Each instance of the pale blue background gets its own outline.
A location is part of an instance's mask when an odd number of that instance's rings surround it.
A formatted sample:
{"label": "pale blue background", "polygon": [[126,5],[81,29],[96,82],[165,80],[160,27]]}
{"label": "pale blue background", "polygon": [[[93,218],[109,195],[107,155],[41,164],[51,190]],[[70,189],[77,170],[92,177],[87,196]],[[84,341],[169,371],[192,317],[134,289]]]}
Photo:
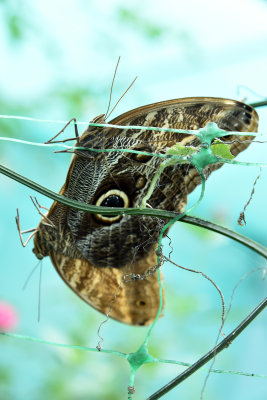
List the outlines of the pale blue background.
{"label": "pale blue background", "polygon": [[[0,114],[16,114],[47,119],[68,120],[73,117],[86,121],[106,111],[114,68],[120,54],[121,60],[113,93],[113,105],[137,74],[138,79],[116,109],[113,116],[133,108],[153,102],[186,96],[211,96],[243,99],[249,102],[256,101],[267,95],[267,2],[258,0],[214,1],[207,0],[165,1],[37,1],[0,2]],[[40,220],[29,198],[35,192],[0,175],[1,194],[0,203],[0,298],[16,306],[20,321],[15,333],[35,336],[64,343],[83,344],[94,347],[97,343],[97,329],[103,317],[76,297],[59,278],[48,259],[43,262],[41,322],[37,323],[38,293],[38,273],[34,274],[26,290],[22,291],[23,284],[37,262],[31,250],[31,243],[25,250],[21,247],[14,220],[16,208],[20,209],[22,227],[26,229],[36,226]],[[79,399],[125,399],[129,375],[125,362],[112,356],[59,349],[16,339],[0,338],[0,400]],[[165,315],[159,322],[151,339],[151,353],[157,357],[193,362],[211,348],[215,341],[220,323],[220,301],[215,289],[203,278],[164,264],[166,299]],[[246,213],[247,226],[242,228],[237,225],[238,216],[249,196],[259,168],[226,165],[208,180],[204,199],[194,214],[230,227],[266,245],[267,241],[266,214],[266,170],[258,182],[253,200]],[[174,261],[185,267],[200,269],[217,282],[228,301],[234,286],[243,275],[253,269],[266,266],[264,260],[242,246],[218,235],[191,228],[178,223],[171,231]],[[0,142],[1,163],[57,192],[64,182],[70,159],[69,155],[56,155],[49,149],[30,147],[19,144]],[[266,316],[260,315],[230,347],[216,358],[215,368],[266,374]],[[266,380],[226,374],[210,376],[204,399],[262,400],[266,395]],[[241,284],[235,296],[232,311],[224,329],[226,335],[265,297],[266,285],[258,271]],[[109,320],[102,330],[105,347],[130,352],[136,350],[144,338],[146,328],[132,328]],[[136,378],[136,399],[143,399],[176,375],[182,368],[169,365],[154,365],[142,367]],[[15,136],[26,140],[45,141],[61,129],[62,125],[0,120],[1,136]],[[196,374],[163,398],[169,399],[198,399],[206,375],[205,371]],[[254,144],[237,159],[244,161],[266,162],[266,144]],[[259,110],[261,132],[266,134],[267,108]],[[40,203],[49,207],[51,201],[38,194]],[[190,196],[190,205],[198,199],[199,190]]]}

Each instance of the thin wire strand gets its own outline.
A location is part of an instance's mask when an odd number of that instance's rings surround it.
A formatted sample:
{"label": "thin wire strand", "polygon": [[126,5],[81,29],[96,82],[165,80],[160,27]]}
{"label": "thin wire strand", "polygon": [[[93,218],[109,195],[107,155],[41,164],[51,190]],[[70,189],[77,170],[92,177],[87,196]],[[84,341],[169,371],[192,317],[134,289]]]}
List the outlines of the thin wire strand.
{"label": "thin wire strand", "polygon": [[[129,125],[116,125],[107,123],[103,124],[80,121],[76,121],[76,125],[84,125],[96,127],[111,128],[120,129],[125,130],[123,129],[132,130],[142,130],[163,132],[167,132],[178,133],[193,135],[198,136],[198,130],[166,128],[162,128],[158,127]],[[0,115],[0,119],[12,119],[25,120],[33,122],[42,123],[48,123],[65,124],[70,121],[54,120],[47,120],[28,117],[18,116]],[[247,135],[256,137],[261,136],[265,136],[267,133],[253,132],[227,131],[222,129],[218,128],[218,134],[221,133],[225,136],[229,135],[229,134],[237,136],[243,136]],[[6,139],[1,140],[8,140],[8,138],[4,138]],[[205,129],[204,127],[200,129]]]}

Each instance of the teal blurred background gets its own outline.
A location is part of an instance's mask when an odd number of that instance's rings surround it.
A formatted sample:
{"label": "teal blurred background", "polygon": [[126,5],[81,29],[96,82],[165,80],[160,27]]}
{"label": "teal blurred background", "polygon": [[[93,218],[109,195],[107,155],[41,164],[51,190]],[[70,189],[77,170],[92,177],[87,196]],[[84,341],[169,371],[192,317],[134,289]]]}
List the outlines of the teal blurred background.
{"label": "teal blurred background", "polygon": [[[135,107],[158,101],[191,96],[209,96],[233,98],[253,102],[267,96],[267,2],[262,0],[242,0],[218,2],[209,0],[166,1],[61,1],[2,1],[0,5],[0,114],[20,115],[45,119],[68,120],[75,116],[78,120],[87,121],[106,111],[113,72],[119,55],[121,60],[113,92],[113,105],[137,74],[138,79],[113,113],[113,117]],[[29,198],[36,193],[4,176],[0,176],[1,193],[0,204],[0,300],[11,304],[18,316],[18,323],[13,332],[64,343],[97,346],[97,328],[104,318],[74,295],[60,279],[49,260],[44,260],[41,287],[41,322],[37,323],[39,272],[35,272],[24,292],[22,286],[37,262],[32,252],[32,243],[24,250],[20,243],[14,219],[18,206],[23,230],[35,227],[40,219]],[[44,400],[126,399],[129,374],[126,362],[114,356],[56,348],[12,338],[0,337],[0,400]],[[213,286],[201,277],[166,264],[162,267],[165,278],[166,304],[165,311],[151,337],[150,352],[154,357],[194,362],[214,345],[220,323],[220,299]],[[246,213],[247,227],[238,226],[237,219],[250,195],[259,168],[226,165],[209,178],[204,199],[193,214],[234,229],[267,246],[266,173],[264,169]],[[182,266],[199,269],[216,281],[228,302],[233,288],[243,275],[256,268],[265,267],[265,260],[243,247],[218,235],[177,222],[170,234],[173,250],[172,259]],[[54,154],[51,149],[0,141],[0,163],[57,192],[64,182],[70,159],[69,154]],[[266,374],[266,315],[260,315],[233,344],[216,358],[215,368]],[[267,397],[266,379],[244,377],[230,374],[214,374],[209,377],[204,399],[224,399],[261,400]],[[224,329],[226,335],[261,301],[266,292],[266,284],[260,271],[251,274],[237,289],[232,309]],[[103,328],[104,348],[133,353],[140,346],[148,328],[132,328],[110,320]],[[0,119],[0,136],[43,142],[59,131],[63,125]],[[182,371],[182,367],[152,363],[141,368],[136,375],[136,399],[143,399]],[[199,399],[206,373],[204,368],[163,398],[170,399]],[[254,143],[238,157],[239,161],[266,162],[266,144]],[[267,134],[267,108],[258,110],[260,121],[259,132]],[[38,194],[37,198],[42,205],[51,206],[50,200]],[[196,201],[200,193],[197,189],[190,197],[190,205]],[[165,253],[169,253],[168,239],[165,243]]]}

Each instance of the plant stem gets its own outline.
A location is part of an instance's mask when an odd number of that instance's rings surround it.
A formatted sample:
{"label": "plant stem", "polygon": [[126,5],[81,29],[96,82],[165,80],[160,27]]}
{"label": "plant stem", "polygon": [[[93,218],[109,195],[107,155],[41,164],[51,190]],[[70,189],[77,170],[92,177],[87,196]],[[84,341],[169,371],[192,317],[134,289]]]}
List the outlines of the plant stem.
{"label": "plant stem", "polygon": [[[1,173],[18,182],[58,202],[66,205],[70,207],[91,213],[100,213],[104,215],[112,215],[116,214],[119,215],[123,214],[128,215],[144,215],[173,220],[172,219],[178,218],[180,213],[156,209],[144,208],[123,208],[101,207],[96,206],[86,203],[79,202],[58,194],[15,172],[0,164],[0,173]],[[256,252],[267,259],[267,248],[256,242],[240,234],[229,229],[211,222],[193,216],[183,215],[180,221],[186,223],[201,227],[218,233],[234,240],[242,244]]]}

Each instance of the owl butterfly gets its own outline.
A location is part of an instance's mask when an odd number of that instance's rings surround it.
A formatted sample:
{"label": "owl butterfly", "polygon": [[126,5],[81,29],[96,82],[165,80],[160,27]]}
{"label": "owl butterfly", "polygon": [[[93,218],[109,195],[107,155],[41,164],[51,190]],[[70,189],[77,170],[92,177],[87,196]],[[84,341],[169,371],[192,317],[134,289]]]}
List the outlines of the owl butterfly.
{"label": "owl butterfly", "polygon": [[[59,274],[71,289],[87,303],[103,313],[107,313],[112,309],[110,316],[118,321],[135,325],[146,325],[151,323],[155,317],[159,306],[159,295],[157,274],[152,275],[143,280],[123,282],[125,274],[144,274],[148,268],[156,265],[156,248],[161,230],[166,222],[155,217],[134,215],[110,216],[94,215],[54,202],[46,217],[41,220],[34,237],[34,253],[40,259],[48,255]],[[184,146],[198,146],[200,142],[197,136],[179,133],[110,128],[99,128],[88,126],[75,145],[82,149],[76,149],[70,165],[66,180],[60,192],[64,196],[85,203],[110,207],[139,207],[149,187],[151,180],[161,161],[158,157],[141,154],[114,151],[105,153],[86,150],[87,148],[104,149],[133,149],[150,153],[164,153],[166,148],[178,143]],[[209,122],[216,122],[219,127],[228,131],[244,131],[256,132],[258,123],[258,115],[252,107],[237,101],[219,98],[196,97],[170,100],[144,106],[125,113],[110,121],[111,124],[128,126],[132,125],[195,130],[205,126]],[[149,200],[149,205],[154,208],[182,212],[187,202],[187,197],[200,182],[200,176],[193,166],[182,164],[165,168]],[[221,139],[230,143],[230,151],[235,156],[248,147],[252,137],[229,135]],[[221,165],[206,166],[204,172],[206,177]],[[100,115],[92,121],[96,123],[106,123],[104,115]]]}

